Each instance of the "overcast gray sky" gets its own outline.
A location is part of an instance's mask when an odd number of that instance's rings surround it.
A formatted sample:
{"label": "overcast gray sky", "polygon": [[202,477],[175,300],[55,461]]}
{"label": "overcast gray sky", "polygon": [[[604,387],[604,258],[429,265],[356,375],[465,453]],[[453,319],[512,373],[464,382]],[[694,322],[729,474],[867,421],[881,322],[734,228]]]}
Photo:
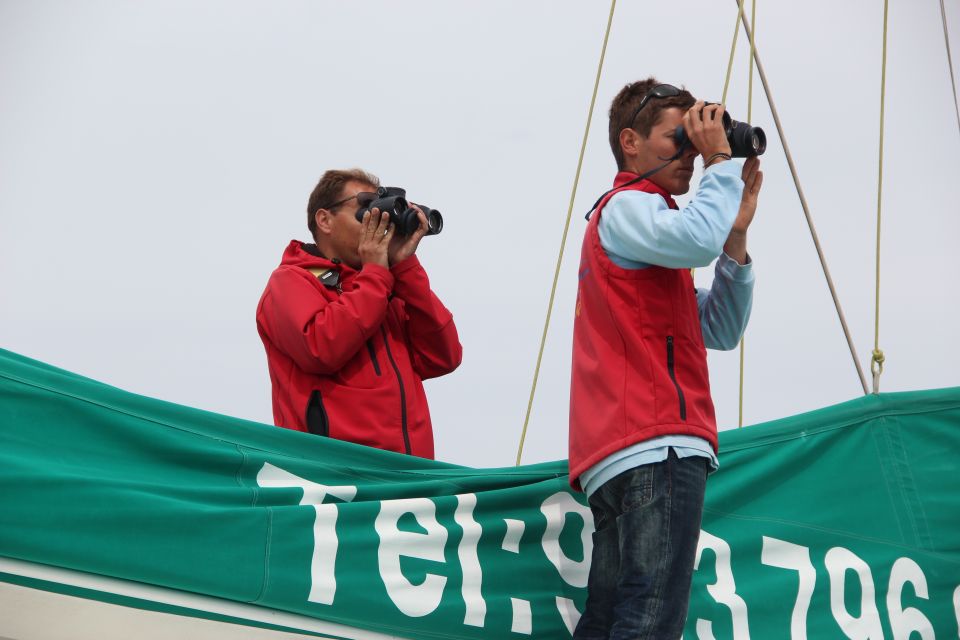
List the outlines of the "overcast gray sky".
{"label": "overcast gray sky", "polygon": [[[269,379],[253,316],[260,292],[290,238],[307,239],[304,204],[324,169],[362,166],[445,214],[444,233],[424,240],[419,251],[436,291],[456,316],[465,362],[455,374],[427,383],[439,458],[473,466],[509,466],[516,452],[609,6],[607,2],[406,2],[96,1],[0,1],[0,346],[131,391],[252,420],[271,422]],[[888,56],[880,344],[888,357],[881,390],[896,391],[960,385],[956,248],[960,232],[956,194],[960,147],[938,1],[891,2]],[[883,2],[868,1],[781,3],[758,0],[757,43],[864,368],[873,345],[874,248]],[[757,274],[755,306],[746,341],[745,420],[749,425],[851,399],[862,394],[759,82],[755,81],[753,121],[768,132],[764,189],[749,243]],[[525,453],[526,463],[566,457],[570,338],[583,213],[612,180],[615,168],[606,139],[607,107],[621,85],[653,74],[707,99],[720,99],[736,14],[735,1],[621,2],[617,6]],[[710,352],[711,377],[721,428],[736,427],[739,355]],[[741,36],[727,105],[737,119],[747,118],[747,48]],[[960,34],[960,5],[947,2],[951,35]],[[698,285],[707,286],[713,270],[698,270]]]}

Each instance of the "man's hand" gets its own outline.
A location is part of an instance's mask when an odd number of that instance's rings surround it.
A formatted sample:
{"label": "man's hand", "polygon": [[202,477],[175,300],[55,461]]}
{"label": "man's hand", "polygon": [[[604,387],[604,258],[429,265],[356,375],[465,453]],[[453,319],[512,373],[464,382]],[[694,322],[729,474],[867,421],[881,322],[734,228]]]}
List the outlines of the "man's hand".
{"label": "man's hand", "polygon": [[746,237],[747,231],[754,218],[756,210],[758,197],[763,182],[763,173],[759,170],[760,162],[759,157],[751,157],[745,162],[742,173],[744,187],[740,207],[723,251],[730,257],[742,265],[746,263],[747,254],[746,249]]}
{"label": "man's hand", "polygon": [[703,101],[699,101],[683,115],[683,125],[686,133],[692,144],[703,157],[705,161],[716,153],[723,153],[729,155],[731,151],[723,124],[723,115],[725,111],[723,105],[713,104],[705,106]]}
{"label": "man's hand", "polygon": [[388,213],[381,213],[378,208],[374,208],[363,215],[358,252],[362,264],[378,264],[386,268],[389,268],[388,255],[388,249],[394,234],[394,226],[390,224],[390,217]]}
{"label": "man's hand", "polygon": [[396,236],[389,245],[388,256],[390,266],[396,265],[412,255],[416,252],[419,243],[426,233],[428,229],[428,225],[426,217],[422,210],[411,202],[410,206],[416,210],[419,226],[409,237]]}
{"label": "man's hand", "polygon": [[732,228],[731,233],[745,233],[752,222],[756,211],[758,196],[762,185],[763,175],[759,169],[760,161],[757,156],[749,158],[745,163],[742,172],[744,187],[739,211]]}

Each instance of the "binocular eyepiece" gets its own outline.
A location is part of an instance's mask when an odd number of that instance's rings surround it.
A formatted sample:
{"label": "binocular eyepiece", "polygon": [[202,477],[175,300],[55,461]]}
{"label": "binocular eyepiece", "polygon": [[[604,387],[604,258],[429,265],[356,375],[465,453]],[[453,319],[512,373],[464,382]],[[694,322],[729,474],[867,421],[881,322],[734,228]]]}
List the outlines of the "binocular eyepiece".
{"label": "binocular eyepiece", "polygon": [[[766,137],[764,132],[761,128],[733,120],[726,110],[723,114],[723,124],[731,151],[732,158],[747,158],[762,155],[766,149]],[[682,125],[678,126],[674,133],[674,138],[678,148],[690,141]],[[706,106],[714,103],[705,103]]]}
{"label": "binocular eyepiece", "polygon": [[404,236],[412,235],[419,228],[420,224],[416,210],[409,205],[414,204],[422,210],[427,220],[427,230],[426,235],[436,235],[440,233],[443,227],[443,218],[439,211],[421,204],[408,202],[405,197],[406,193],[405,189],[394,187],[379,187],[373,199],[361,202],[361,206],[356,213],[356,220],[362,221],[364,214],[372,209],[376,208],[389,214],[391,222],[395,227],[397,235]]}

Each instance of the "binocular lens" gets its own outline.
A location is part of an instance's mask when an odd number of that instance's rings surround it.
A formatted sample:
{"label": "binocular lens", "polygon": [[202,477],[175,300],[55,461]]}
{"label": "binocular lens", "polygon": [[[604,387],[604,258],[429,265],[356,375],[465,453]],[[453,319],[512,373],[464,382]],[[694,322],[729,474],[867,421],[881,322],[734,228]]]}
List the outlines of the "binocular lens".
{"label": "binocular lens", "polygon": [[428,228],[427,235],[435,235],[441,233],[443,226],[443,218],[439,211],[432,209],[425,208],[421,206],[427,216]]}
{"label": "binocular lens", "polygon": [[730,144],[733,157],[748,157],[760,155],[764,153],[766,149],[766,139],[765,134],[761,128],[753,127],[748,124],[734,121],[728,131],[728,140]]}
{"label": "binocular lens", "polygon": [[[397,233],[402,236],[408,236],[416,232],[420,225],[419,219],[416,210],[411,207],[406,209],[403,213],[395,217],[391,216],[397,226]],[[435,235],[441,232],[443,225],[443,220],[439,211],[417,204],[417,205],[424,213],[427,220],[427,230],[425,235]]]}

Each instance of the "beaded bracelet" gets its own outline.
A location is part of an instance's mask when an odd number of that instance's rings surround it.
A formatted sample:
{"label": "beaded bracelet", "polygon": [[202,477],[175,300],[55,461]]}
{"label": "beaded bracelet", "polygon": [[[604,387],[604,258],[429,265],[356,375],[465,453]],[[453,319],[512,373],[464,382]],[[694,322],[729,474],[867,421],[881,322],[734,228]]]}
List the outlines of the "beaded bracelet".
{"label": "beaded bracelet", "polygon": [[712,165],[714,160],[718,158],[722,158],[726,160],[732,160],[732,155],[722,152],[718,152],[708,157],[704,163],[704,168],[707,168]]}

